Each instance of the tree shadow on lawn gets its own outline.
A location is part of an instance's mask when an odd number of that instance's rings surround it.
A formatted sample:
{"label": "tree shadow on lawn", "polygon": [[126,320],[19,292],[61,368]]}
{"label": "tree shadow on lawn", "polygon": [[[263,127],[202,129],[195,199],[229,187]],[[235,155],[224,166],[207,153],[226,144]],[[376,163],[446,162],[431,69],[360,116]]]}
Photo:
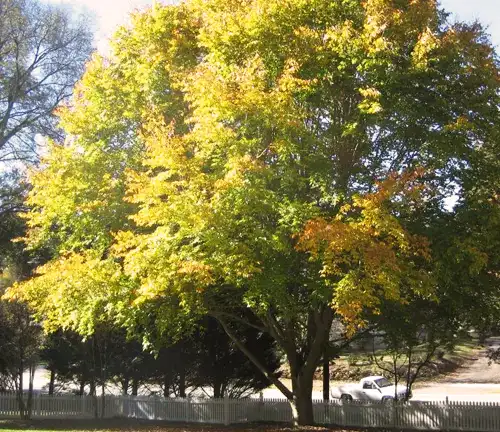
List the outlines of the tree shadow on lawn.
{"label": "tree shadow on lawn", "polygon": [[[223,432],[326,432],[367,432],[367,429],[343,429],[314,426],[295,428],[288,425],[278,424],[264,424],[260,423],[232,425],[228,426],[208,424],[178,423],[149,421],[132,419],[92,419],[84,420],[48,419],[27,421],[12,419],[14,420],[0,420],[0,431],[6,430],[43,431],[63,431],[86,432],[94,431],[111,432],[125,431],[130,432]],[[373,428],[370,432],[376,432]]]}

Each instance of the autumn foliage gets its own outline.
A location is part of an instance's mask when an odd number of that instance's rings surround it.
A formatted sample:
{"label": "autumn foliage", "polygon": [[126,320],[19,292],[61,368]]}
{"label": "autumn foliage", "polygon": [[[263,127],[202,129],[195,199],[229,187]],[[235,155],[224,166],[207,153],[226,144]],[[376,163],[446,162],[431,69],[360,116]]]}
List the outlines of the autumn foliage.
{"label": "autumn foliage", "polygon": [[421,296],[432,296],[432,280],[426,267],[431,258],[429,243],[426,238],[411,234],[400,221],[394,211],[404,201],[405,205],[420,204],[422,185],[414,182],[419,177],[418,172],[399,176],[393,175],[388,179],[377,184],[375,192],[363,195],[354,196],[351,204],[344,205],[333,219],[317,218],[307,222],[303,231],[299,234],[297,249],[308,252],[313,260],[320,261],[322,265],[321,276],[327,280],[333,291],[332,305],[349,325],[352,331],[363,323],[363,312],[367,310],[377,313],[379,304],[384,300],[406,302],[406,294],[417,293]]}

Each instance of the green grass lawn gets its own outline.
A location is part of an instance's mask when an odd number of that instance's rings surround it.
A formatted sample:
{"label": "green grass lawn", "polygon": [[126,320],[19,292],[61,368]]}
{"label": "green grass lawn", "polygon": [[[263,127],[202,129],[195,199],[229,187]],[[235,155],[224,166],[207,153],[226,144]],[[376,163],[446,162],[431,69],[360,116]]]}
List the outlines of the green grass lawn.
{"label": "green grass lawn", "polygon": [[[17,431],[23,430],[33,432],[88,432],[92,431],[111,432],[123,431],[134,432],[252,432],[340,432],[348,432],[340,429],[333,429],[321,427],[315,427],[293,428],[288,426],[278,425],[249,424],[226,426],[215,425],[181,424],[176,424],[161,422],[141,421],[130,419],[88,420],[35,420],[31,421],[11,420],[0,420],[0,432]],[[358,432],[365,432],[363,429]]]}

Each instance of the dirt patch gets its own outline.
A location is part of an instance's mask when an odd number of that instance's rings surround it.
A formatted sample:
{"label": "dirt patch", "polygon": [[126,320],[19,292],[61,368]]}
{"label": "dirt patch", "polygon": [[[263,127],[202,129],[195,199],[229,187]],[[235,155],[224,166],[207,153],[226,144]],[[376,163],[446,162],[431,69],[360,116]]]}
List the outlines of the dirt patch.
{"label": "dirt patch", "polygon": [[500,383],[500,364],[490,363],[487,354],[488,349],[495,349],[500,347],[500,337],[492,337],[486,340],[484,348],[475,352],[471,355],[457,368],[452,373],[445,377],[446,383],[454,383],[477,384],[485,383],[490,384],[496,384]]}

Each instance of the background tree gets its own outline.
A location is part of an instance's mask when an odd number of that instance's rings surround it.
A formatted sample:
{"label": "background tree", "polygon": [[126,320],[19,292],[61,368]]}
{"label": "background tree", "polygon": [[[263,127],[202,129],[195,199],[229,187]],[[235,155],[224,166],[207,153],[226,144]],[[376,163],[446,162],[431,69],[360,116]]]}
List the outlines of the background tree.
{"label": "background tree", "polygon": [[[1,373],[3,377],[3,388],[14,391],[16,395],[21,418],[25,419],[31,416],[33,396],[33,386],[34,374],[39,362],[39,352],[43,341],[41,327],[33,319],[26,306],[22,303],[1,301],[0,306],[0,344],[2,348],[0,357]],[[24,398],[25,390],[24,372],[29,372],[27,399]]]}
{"label": "background tree", "polygon": [[[40,326],[34,320],[26,305],[19,302],[9,302],[0,300],[0,359],[2,379],[2,388],[11,390],[16,392],[21,418],[29,418],[31,414],[33,393],[33,383],[34,375],[39,359],[39,353],[43,340]],[[35,253],[25,251],[22,244],[11,242],[17,237],[24,235],[26,227],[25,222],[18,214],[24,207],[23,202],[27,192],[28,188],[21,175],[17,170],[0,173],[0,293],[4,293],[6,289],[14,283],[28,277],[33,267],[46,259],[42,248]],[[25,389],[25,384],[28,384],[28,396],[27,401],[23,396]],[[28,370],[28,383],[24,382],[24,374]]]}
{"label": "background tree", "polygon": [[[267,378],[245,355],[228,336],[218,322],[212,318],[207,318],[201,327],[191,339],[194,346],[195,372],[194,384],[200,389],[210,388],[214,398],[230,397],[235,398],[246,397],[268,387],[271,383]],[[244,327],[237,330],[237,337],[246,347],[275,377],[279,377],[280,360],[276,348],[276,343],[270,336],[252,328]]]}
{"label": "background tree", "polygon": [[[290,401],[298,423],[312,423],[312,378],[324,351],[333,318],[343,319],[351,334],[367,324],[367,311],[380,312],[385,301],[433,300],[441,275],[432,265],[430,241],[437,218],[446,213],[445,200],[453,195],[466,205],[472,177],[486,175],[488,171],[475,169],[496,154],[498,138],[498,67],[494,51],[479,25],[451,24],[433,1],[266,1],[233,2],[193,0],[136,16],[133,27],[121,30],[115,38],[115,51],[110,59],[95,57],[70,108],[60,111],[64,130],[73,136],[66,146],[52,145],[41,170],[33,174],[27,242],[31,247],[52,242],[59,253],[51,263],[39,269],[39,275],[10,293],[28,300],[48,328],[62,325],[90,334],[101,318],[113,318],[132,329],[154,309],[154,326],[160,334],[180,338],[207,315],[216,318],[236,344]],[[238,338],[237,330],[243,323],[271,335],[285,354],[291,372],[292,390],[279,381]],[[428,209],[432,209],[424,227],[418,222]]]}
{"label": "background tree", "polygon": [[[406,388],[406,397],[410,396],[413,385],[425,367],[428,367],[439,349],[451,349],[456,341],[456,337],[460,323],[459,317],[452,315],[441,305],[435,302],[417,300],[406,304],[401,304],[388,302],[383,305],[380,314],[371,320],[377,331],[373,337],[372,344],[372,358],[378,367],[391,377],[395,384],[402,383]],[[375,352],[375,336],[382,342],[382,353]],[[394,395],[394,399],[398,401],[397,391]]]}
{"label": "background tree", "polygon": [[57,129],[54,110],[72,94],[73,86],[83,72],[84,63],[89,57],[91,50],[92,36],[90,19],[83,17],[75,20],[69,9],[41,3],[36,0],[4,0],[0,6],[0,162],[15,161],[36,161],[36,134],[53,138],[61,138],[62,132]]}
{"label": "background tree", "polygon": [[195,366],[198,360],[196,357],[200,352],[193,348],[194,342],[189,336],[174,343],[170,342],[159,349],[155,363],[155,374],[150,378],[150,382],[161,387],[164,397],[178,397],[185,398],[194,391],[198,387],[195,383],[197,379]]}
{"label": "background tree", "polygon": [[46,368],[50,374],[48,389],[48,394],[51,395],[55,393],[60,389],[64,389],[66,384],[77,380],[80,385],[80,394],[83,394],[82,383],[82,379],[76,378],[73,374],[76,361],[75,356],[76,349],[75,344],[82,344],[81,338],[70,332],[64,332],[61,330],[47,335],[40,353],[40,361]]}

